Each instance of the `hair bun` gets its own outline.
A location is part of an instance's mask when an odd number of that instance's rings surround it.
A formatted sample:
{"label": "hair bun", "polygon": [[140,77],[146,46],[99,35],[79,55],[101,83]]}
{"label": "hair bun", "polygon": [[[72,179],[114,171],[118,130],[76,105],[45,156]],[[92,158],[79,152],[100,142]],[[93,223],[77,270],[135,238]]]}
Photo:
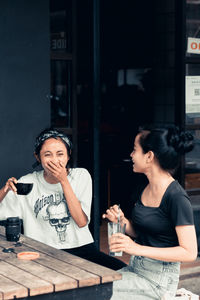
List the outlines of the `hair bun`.
{"label": "hair bun", "polygon": [[173,127],[168,130],[168,140],[169,146],[172,146],[175,150],[177,153],[184,154],[192,150],[194,146],[193,139],[194,141],[194,138],[192,134],[188,132],[182,131],[177,127]]}

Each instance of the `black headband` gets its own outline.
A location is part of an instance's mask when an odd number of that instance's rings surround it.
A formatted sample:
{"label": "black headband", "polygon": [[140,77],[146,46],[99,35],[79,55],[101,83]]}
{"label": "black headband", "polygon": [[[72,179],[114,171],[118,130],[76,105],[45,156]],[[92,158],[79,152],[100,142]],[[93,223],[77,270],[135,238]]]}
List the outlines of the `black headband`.
{"label": "black headband", "polygon": [[37,149],[42,143],[43,145],[44,141],[50,138],[61,138],[68,146],[71,151],[71,143],[67,136],[66,135],[62,133],[57,131],[58,130],[51,130],[47,131],[43,133],[36,138],[35,145],[35,153]]}

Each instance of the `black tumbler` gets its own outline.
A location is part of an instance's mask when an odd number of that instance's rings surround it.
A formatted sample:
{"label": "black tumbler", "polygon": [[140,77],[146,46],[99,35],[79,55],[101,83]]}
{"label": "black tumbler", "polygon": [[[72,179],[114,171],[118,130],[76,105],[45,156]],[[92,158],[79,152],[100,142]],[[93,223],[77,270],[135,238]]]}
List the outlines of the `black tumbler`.
{"label": "black tumbler", "polygon": [[6,235],[7,241],[17,242],[19,240],[21,231],[21,221],[19,217],[8,217],[6,221]]}

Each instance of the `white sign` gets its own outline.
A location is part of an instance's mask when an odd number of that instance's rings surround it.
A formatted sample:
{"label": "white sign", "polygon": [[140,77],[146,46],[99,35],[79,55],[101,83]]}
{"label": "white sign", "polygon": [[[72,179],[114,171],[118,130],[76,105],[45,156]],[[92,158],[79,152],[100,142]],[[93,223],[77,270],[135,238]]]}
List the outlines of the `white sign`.
{"label": "white sign", "polygon": [[186,80],[185,84],[186,88],[186,113],[200,113],[200,76],[186,76]]}
{"label": "white sign", "polygon": [[200,54],[200,39],[196,38],[188,38],[187,52],[190,53]]}

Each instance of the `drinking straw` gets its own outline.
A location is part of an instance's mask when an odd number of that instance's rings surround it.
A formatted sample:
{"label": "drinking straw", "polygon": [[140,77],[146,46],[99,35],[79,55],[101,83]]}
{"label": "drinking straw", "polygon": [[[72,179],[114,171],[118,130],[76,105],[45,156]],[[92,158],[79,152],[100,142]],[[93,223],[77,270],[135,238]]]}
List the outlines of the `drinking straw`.
{"label": "drinking straw", "polygon": [[120,223],[120,203],[118,206],[118,223]]}

